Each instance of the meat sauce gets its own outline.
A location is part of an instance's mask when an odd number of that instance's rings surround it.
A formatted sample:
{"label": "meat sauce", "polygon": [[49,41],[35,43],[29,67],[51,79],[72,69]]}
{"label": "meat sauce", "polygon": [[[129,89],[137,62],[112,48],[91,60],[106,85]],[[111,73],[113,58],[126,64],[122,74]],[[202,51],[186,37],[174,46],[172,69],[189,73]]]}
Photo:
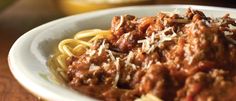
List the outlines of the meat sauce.
{"label": "meat sauce", "polygon": [[116,16],[112,19],[111,26],[112,37],[103,40],[99,40],[94,44],[92,48],[87,50],[86,53],[78,57],[71,57],[69,60],[69,65],[67,73],[69,80],[69,85],[80,92],[95,98],[108,101],[132,101],[146,94],[151,94],[165,101],[232,101],[236,99],[236,71],[236,24],[234,19],[230,18],[228,14],[220,18],[211,18],[206,16],[203,12],[196,10],[188,9],[185,15],[181,15],[173,13],[163,12],[159,13],[155,16],[151,16],[139,18],[129,15]]}

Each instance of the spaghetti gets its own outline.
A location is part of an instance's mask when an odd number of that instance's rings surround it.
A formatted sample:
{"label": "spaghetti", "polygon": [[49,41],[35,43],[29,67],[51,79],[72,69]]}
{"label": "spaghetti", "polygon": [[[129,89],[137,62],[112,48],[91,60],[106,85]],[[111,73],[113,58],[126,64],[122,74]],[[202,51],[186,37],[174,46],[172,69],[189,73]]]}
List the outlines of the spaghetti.
{"label": "spaghetti", "polygon": [[[177,11],[173,12],[162,12],[154,16],[140,18],[130,15],[115,16],[111,22],[111,28],[108,30],[95,29],[82,31],[75,34],[73,38],[62,40],[58,46],[58,51],[49,61],[53,73],[60,79],[74,89],[89,96],[102,100],[109,101],[162,101],[186,101],[201,100],[205,101],[209,100],[230,101],[235,99],[236,93],[233,93],[236,88],[236,43],[236,21],[228,15],[216,19],[205,16],[203,12],[196,10],[188,9],[185,15],[180,15]],[[221,95],[223,91],[225,94]]]}
{"label": "spaghetti", "polygon": [[[59,53],[58,51],[49,61],[49,65],[52,65],[49,67],[52,67],[54,72],[57,76],[60,76],[60,79],[64,80],[62,81],[67,81],[68,79],[66,72],[67,72],[69,64],[68,63],[67,59],[73,56],[73,57],[77,57],[84,53],[92,46],[95,41],[100,39],[104,39],[108,38],[111,34],[110,30],[93,29],[91,30],[87,30],[76,33],[74,37],[70,39],[65,39],[60,42],[58,46]],[[56,73],[57,72],[59,73]]]}

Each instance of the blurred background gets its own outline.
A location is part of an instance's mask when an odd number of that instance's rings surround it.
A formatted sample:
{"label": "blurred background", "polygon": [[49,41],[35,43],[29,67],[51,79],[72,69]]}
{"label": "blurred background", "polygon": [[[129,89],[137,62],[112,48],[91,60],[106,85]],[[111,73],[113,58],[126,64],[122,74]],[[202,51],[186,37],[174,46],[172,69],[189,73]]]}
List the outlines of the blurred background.
{"label": "blurred background", "polygon": [[7,61],[7,56],[10,48],[14,41],[24,33],[31,29],[49,21],[74,14],[78,14],[86,12],[123,6],[139,5],[174,4],[184,4],[201,5],[205,5],[225,7],[236,8],[236,0],[0,0],[0,101],[38,101],[41,99],[33,95],[19,85],[10,72],[9,67]]}

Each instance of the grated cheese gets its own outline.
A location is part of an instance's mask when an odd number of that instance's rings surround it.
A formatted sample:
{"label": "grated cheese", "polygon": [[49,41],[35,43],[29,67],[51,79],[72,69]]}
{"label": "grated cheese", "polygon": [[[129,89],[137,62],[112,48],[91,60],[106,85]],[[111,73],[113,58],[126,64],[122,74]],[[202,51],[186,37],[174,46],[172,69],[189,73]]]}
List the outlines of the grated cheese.
{"label": "grated cheese", "polygon": [[129,33],[125,33],[121,36],[122,37],[118,39],[117,42],[117,43],[121,43],[119,42],[123,41],[123,39],[130,40],[132,40],[133,36],[133,35],[128,32]]}
{"label": "grated cheese", "polygon": [[155,45],[151,45],[151,46],[147,51],[148,54],[154,51],[156,47]]}
{"label": "grated cheese", "polygon": [[110,64],[109,63],[105,63],[105,61],[102,65],[103,68],[107,70],[108,68],[109,70]]}
{"label": "grated cheese", "polygon": [[207,21],[203,19],[201,21],[207,25],[209,27],[211,27],[211,24]]}
{"label": "grated cheese", "polygon": [[95,65],[96,64],[91,64],[89,68],[89,71],[93,71],[99,69],[99,66]]}
{"label": "grated cheese", "polygon": [[188,63],[190,66],[193,62],[194,58],[193,56],[190,57],[186,60],[189,60]]}
{"label": "grated cheese", "polygon": [[110,50],[105,50],[109,53],[108,54],[112,61],[115,61],[115,58],[113,54]]}
{"label": "grated cheese", "polygon": [[168,18],[164,18],[163,24],[165,25],[163,26],[167,26],[168,23],[166,19]]}
{"label": "grated cheese", "polygon": [[135,101],[163,101],[163,100],[154,95],[150,93],[149,93],[145,95],[143,95],[139,98],[134,100]]}
{"label": "grated cheese", "polygon": [[153,62],[152,60],[148,62],[146,58],[146,60],[144,66],[144,68],[148,69],[151,65]]}
{"label": "grated cheese", "polygon": [[95,55],[96,51],[97,50],[88,49],[85,54],[89,55],[91,58],[91,56]]}
{"label": "grated cheese", "polygon": [[120,16],[120,20],[118,25],[116,26],[115,30],[118,30],[122,25],[124,21],[124,17],[122,16]]}
{"label": "grated cheese", "polygon": [[129,75],[127,75],[126,79],[128,82],[131,78],[131,76]]}
{"label": "grated cheese", "polygon": [[134,69],[136,69],[136,65],[131,63],[130,62],[132,58],[133,60],[134,56],[134,54],[131,50],[127,56],[127,58],[125,62],[125,66],[130,66]]}
{"label": "grated cheese", "polygon": [[130,51],[127,57],[127,60],[124,62],[129,63],[132,58],[134,57],[134,53],[131,51]]}
{"label": "grated cheese", "polygon": [[150,43],[154,43],[155,41],[155,33],[153,32],[150,39]]}
{"label": "grated cheese", "polygon": [[[159,48],[161,44],[166,41],[171,41],[174,37],[178,36],[177,35],[174,31],[172,27],[167,27],[169,28],[166,28],[162,31],[159,32],[160,36],[160,41],[159,39],[158,43]],[[172,34],[170,35],[166,35],[165,32],[169,31],[170,29],[172,32]]]}
{"label": "grated cheese", "polygon": [[100,56],[104,48],[105,49],[106,48],[105,44],[105,40],[103,40],[103,41],[99,48],[98,49],[98,56]]}
{"label": "grated cheese", "polygon": [[229,36],[229,35],[233,35],[235,33],[228,31],[224,31],[224,35]]}
{"label": "grated cheese", "polygon": [[151,33],[153,34],[149,37],[146,37],[146,38],[142,40],[138,40],[138,43],[142,43],[142,51],[148,54],[154,51],[156,47],[155,40],[156,36],[155,38],[155,33]]}
{"label": "grated cheese", "polygon": [[[129,40],[131,36],[130,32],[123,34],[124,38],[128,40],[128,38]],[[131,38],[131,40],[132,40],[132,39]]]}
{"label": "grated cheese", "polygon": [[[173,27],[167,27],[169,28],[165,28],[164,30],[158,32],[159,37],[159,41],[154,39],[156,39],[155,33],[151,33],[153,34],[149,37],[146,37],[146,38],[142,40],[138,40],[138,43],[142,43],[142,51],[148,54],[152,52],[156,49],[157,45],[158,47],[162,47],[160,46],[164,43],[163,42],[167,41],[171,41],[173,38],[177,36],[178,35],[174,32]],[[164,34],[168,31],[170,30],[173,32],[171,33],[173,34],[169,35]],[[159,44],[154,44],[157,43]]]}
{"label": "grated cheese", "polygon": [[119,74],[120,69],[119,71],[120,65],[119,64],[120,58],[116,58],[116,61],[114,63],[116,67],[117,72],[116,75],[115,80],[113,86],[113,87],[117,87],[117,84],[119,80],[119,76],[120,72]]}

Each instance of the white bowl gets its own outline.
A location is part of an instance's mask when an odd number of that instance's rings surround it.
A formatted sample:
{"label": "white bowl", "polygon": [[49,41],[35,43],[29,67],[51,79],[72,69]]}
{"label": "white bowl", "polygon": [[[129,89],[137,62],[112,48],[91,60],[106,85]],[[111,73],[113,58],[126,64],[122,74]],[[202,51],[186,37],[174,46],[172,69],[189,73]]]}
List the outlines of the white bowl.
{"label": "white bowl", "polygon": [[138,6],[119,8],[112,9],[94,12],[77,15],[71,16],[54,21],[48,23],[38,27],[28,32],[20,37],[14,44],[11,49],[9,53],[9,64],[11,71],[20,84],[33,93],[47,100],[64,101],[86,101],[95,100],[71,89],[69,87],[61,85],[57,83],[52,80],[47,78],[47,76],[52,75],[49,71],[46,63],[50,55],[53,54],[53,49],[56,48],[59,41],[66,38],[71,37],[77,32],[86,29],[98,28],[107,29],[109,28],[112,17],[116,15],[128,14],[132,14],[141,17],[141,16],[154,15],[160,11],[172,11],[177,8],[182,14],[189,7],[203,11],[207,15],[211,17],[218,17],[222,16],[227,13],[231,13],[231,17],[236,17],[236,9],[204,6],[184,5],[156,5],[154,6]]}

